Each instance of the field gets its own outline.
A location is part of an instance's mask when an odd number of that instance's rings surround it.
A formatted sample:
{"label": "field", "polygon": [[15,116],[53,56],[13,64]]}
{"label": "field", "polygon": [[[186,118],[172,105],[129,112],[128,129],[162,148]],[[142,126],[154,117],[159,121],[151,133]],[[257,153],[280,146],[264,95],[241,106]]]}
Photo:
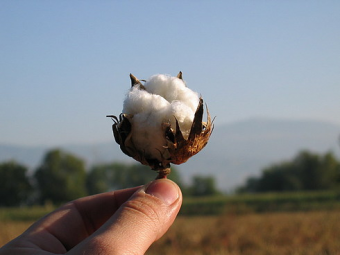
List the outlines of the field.
{"label": "field", "polygon": [[157,242],[152,245],[147,254],[150,255],[162,254],[166,255],[175,254],[180,254],[187,255],[191,254],[204,255],[202,254],[231,255],[247,254],[256,255],[319,255],[340,254],[340,211],[321,212],[291,212],[267,213],[259,214],[253,213],[240,215],[232,214],[220,216],[179,217],[166,235]]}
{"label": "field", "polygon": [[[321,255],[340,254],[340,217],[339,198],[337,194],[322,193],[312,194],[271,194],[252,196],[210,198],[202,199],[186,199],[182,209],[180,215],[165,236],[152,245],[146,255],[164,254],[203,255],[203,254],[230,255],[248,254],[255,255]],[[36,208],[0,208],[0,246],[22,233],[32,222],[53,208],[34,207]]]}

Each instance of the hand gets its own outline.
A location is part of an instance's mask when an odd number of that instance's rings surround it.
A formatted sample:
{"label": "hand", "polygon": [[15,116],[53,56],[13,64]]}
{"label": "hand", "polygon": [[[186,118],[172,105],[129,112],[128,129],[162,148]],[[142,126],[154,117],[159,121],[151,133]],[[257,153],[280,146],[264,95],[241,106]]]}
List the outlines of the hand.
{"label": "hand", "polygon": [[172,224],[180,208],[182,201],[181,191],[175,183],[167,179],[156,180],[145,186],[109,192],[82,198],[66,204],[53,212],[47,215],[35,223],[21,235],[4,246],[0,250],[0,255],[55,254],[144,254],[151,244],[162,236]]}

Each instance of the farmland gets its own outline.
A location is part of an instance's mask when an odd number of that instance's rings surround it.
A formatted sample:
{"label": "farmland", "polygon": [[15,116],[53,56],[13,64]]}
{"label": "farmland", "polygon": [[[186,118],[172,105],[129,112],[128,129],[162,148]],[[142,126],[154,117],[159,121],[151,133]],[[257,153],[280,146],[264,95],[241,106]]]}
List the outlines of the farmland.
{"label": "farmland", "polygon": [[257,214],[253,213],[240,215],[232,214],[210,217],[212,216],[201,217],[179,217],[168,233],[157,242],[152,245],[147,254],[151,255],[156,254],[182,254],[186,255],[193,254],[201,255],[205,254],[232,255],[246,254],[259,255],[273,254],[278,255],[300,255],[304,254],[313,255],[340,254],[340,211],[314,211],[312,212],[281,212]]}
{"label": "farmland", "polygon": [[[162,254],[198,254],[223,254],[232,255],[246,254],[261,255],[269,254],[282,255],[310,255],[340,254],[340,214],[339,199],[337,193],[317,192],[319,193],[274,194],[250,195],[194,199],[185,199],[180,215],[165,236],[152,245],[148,251],[147,255]],[[32,208],[0,208],[0,246],[12,239],[23,231],[35,220],[53,209],[49,207],[36,207]]]}

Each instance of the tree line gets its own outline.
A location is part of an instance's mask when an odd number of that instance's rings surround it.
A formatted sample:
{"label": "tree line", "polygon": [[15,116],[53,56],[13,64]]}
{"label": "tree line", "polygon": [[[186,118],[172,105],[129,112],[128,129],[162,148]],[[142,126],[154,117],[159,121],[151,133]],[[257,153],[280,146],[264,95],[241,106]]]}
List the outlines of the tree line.
{"label": "tree line", "polygon": [[[126,188],[145,184],[153,180],[157,174],[148,167],[140,164],[127,164],[117,162],[98,164],[86,169],[86,165],[84,160],[74,155],[59,149],[55,149],[47,152],[44,156],[40,165],[29,176],[27,167],[14,161],[0,162],[0,206],[11,206],[41,204],[49,203],[60,204],[81,197],[113,190]],[[237,193],[277,192],[296,191],[335,190],[340,191],[340,163],[333,153],[318,154],[307,151],[300,151],[293,159],[273,164],[263,169],[260,176],[248,178],[245,184],[237,188]],[[214,176],[203,176],[197,175],[192,177],[190,184],[184,184],[178,170],[173,167],[169,178],[176,182],[181,188],[184,196],[210,196],[222,194],[217,188]]]}
{"label": "tree line", "polygon": [[291,160],[273,164],[263,169],[261,175],[258,177],[252,177],[248,178],[245,184],[237,189],[238,193],[250,192],[254,193],[261,192],[274,192],[297,191],[337,190],[335,191],[340,191],[340,163],[333,153],[329,152],[322,154],[313,153],[309,151],[301,151]]}
{"label": "tree line", "polygon": [[[0,206],[12,206],[42,204],[48,203],[59,204],[81,197],[117,189],[121,189],[145,184],[155,179],[157,174],[148,167],[140,164],[127,164],[115,162],[94,165],[90,169],[86,169],[86,165],[84,160],[72,154],[59,149],[54,149],[47,152],[44,156],[40,165],[34,171],[32,175],[28,175],[28,168],[24,165],[11,160],[0,164]],[[169,178],[176,182],[182,189],[183,195],[188,196],[208,196],[215,195],[220,193],[216,187],[215,179],[211,176],[194,176],[190,185],[184,184],[177,169],[172,167],[172,171]]]}

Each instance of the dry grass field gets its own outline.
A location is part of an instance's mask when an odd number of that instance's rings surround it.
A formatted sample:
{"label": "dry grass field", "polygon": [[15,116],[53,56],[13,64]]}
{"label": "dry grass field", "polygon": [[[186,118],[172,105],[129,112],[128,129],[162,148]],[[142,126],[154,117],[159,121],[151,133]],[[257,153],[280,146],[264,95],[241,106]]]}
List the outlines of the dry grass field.
{"label": "dry grass field", "polygon": [[0,221],[0,247],[8,242],[20,234],[28,228],[32,223],[33,222],[29,222],[23,221],[25,222],[17,221]]}
{"label": "dry grass field", "polygon": [[166,235],[152,246],[147,253],[149,255],[162,254],[166,255],[170,254],[197,255],[209,254],[224,255],[237,255],[241,254],[260,255],[333,255],[340,254],[340,211],[324,211],[320,212],[294,212],[232,215],[234,214],[212,217],[179,217]]}
{"label": "dry grass field", "polygon": [[[152,246],[147,253],[147,255],[163,254],[204,255],[202,254],[231,255],[247,254],[256,255],[335,255],[340,254],[340,211],[289,212],[266,213],[258,214],[254,213],[237,215],[238,214],[229,214],[221,216],[179,216],[166,235],[154,244]],[[0,220],[0,247],[21,233],[32,223],[32,221]]]}

